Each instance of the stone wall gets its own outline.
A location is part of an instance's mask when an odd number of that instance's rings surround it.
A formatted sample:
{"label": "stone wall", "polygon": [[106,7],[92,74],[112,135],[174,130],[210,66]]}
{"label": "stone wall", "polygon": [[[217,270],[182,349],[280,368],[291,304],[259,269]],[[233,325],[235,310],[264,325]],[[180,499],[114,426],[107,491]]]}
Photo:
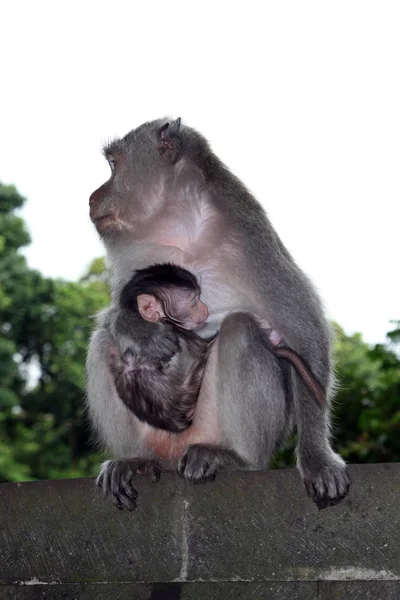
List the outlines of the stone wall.
{"label": "stone wall", "polygon": [[214,483],[192,486],[171,473],[165,474],[157,484],[144,476],[138,480],[138,506],[135,512],[119,511],[95,488],[93,479],[88,479],[6,484],[0,485],[0,600],[48,599],[117,600],[199,599],[204,600],[258,600],[263,599],[304,600],[400,600],[400,464],[350,466],[352,485],[350,496],[339,505],[319,511],[307,497],[298,473],[293,469],[263,472],[224,473],[218,475]]}

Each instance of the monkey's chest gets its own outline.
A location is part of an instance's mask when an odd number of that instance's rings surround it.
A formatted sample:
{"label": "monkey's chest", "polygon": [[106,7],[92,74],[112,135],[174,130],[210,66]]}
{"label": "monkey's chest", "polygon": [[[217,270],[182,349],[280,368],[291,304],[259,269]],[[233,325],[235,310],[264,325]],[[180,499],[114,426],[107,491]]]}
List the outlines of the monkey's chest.
{"label": "monkey's chest", "polygon": [[201,290],[201,298],[208,307],[209,317],[205,326],[198,332],[203,338],[212,335],[216,332],[227,315],[234,312],[245,311],[259,315],[262,309],[256,300],[257,294],[247,276],[244,268],[242,268],[239,261],[233,261],[229,255],[222,254],[218,256],[210,256],[205,260],[187,260],[183,266],[194,274],[198,280]]}
{"label": "monkey's chest", "polygon": [[[225,316],[233,312],[246,311],[265,317],[265,311],[258,297],[257,291],[249,278],[249,270],[244,263],[240,250],[235,244],[229,242],[194,244],[183,247],[174,246],[171,240],[171,245],[155,243],[138,243],[125,257],[126,261],[120,273],[116,273],[117,280],[131,276],[132,270],[142,269],[157,264],[169,262],[185,268],[196,276],[201,290],[201,298],[207,306],[209,313],[209,317],[205,326],[199,332],[202,338],[213,335],[218,329]],[[180,237],[173,243],[180,244]]]}

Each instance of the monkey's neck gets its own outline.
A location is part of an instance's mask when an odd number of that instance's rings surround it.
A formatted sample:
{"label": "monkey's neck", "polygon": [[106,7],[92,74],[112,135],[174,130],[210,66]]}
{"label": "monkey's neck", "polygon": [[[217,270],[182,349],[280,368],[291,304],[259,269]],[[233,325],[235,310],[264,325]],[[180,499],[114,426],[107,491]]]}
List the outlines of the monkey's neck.
{"label": "monkey's neck", "polygon": [[136,242],[131,240],[129,245],[123,244],[118,246],[114,245],[107,248],[107,256],[110,267],[111,275],[111,285],[113,290],[122,288],[131,278],[136,270],[146,268],[151,265],[169,262],[180,265],[185,265],[185,251],[175,246],[145,241],[138,241]]}

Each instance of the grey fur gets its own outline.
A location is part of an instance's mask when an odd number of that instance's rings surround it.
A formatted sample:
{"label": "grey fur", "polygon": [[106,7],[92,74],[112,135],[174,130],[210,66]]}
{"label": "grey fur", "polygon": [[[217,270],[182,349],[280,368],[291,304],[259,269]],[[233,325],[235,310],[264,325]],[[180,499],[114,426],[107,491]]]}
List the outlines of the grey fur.
{"label": "grey fur", "polygon": [[[167,121],[161,120],[143,125],[109,147],[105,153],[118,161],[111,179],[91,196],[91,216],[103,238],[108,252],[114,302],[101,316],[89,348],[87,370],[89,411],[94,427],[103,443],[118,458],[139,457],[153,459],[159,454],[164,465],[176,465],[180,458],[180,470],[191,480],[207,478],[211,462],[211,471],[231,464],[232,453],[237,457],[236,468],[266,468],[274,451],[286,440],[294,421],[298,430],[297,456],[299,469],[309,494],[320,508],[337,503],[348,492],[349,480],[345,463],[331,448],[329,440],[330,402],[334,383],[331,358],[332,330],[324,315],[319,297],[308,279],[285,248],[260,205],[241,183],[215,156],[202,136],[191,128],[184,126],[168,138],[168,127],[160,138],[158,133]],[[115,342],[112,332],[116,297],[134,269],[146,267],[157,262],[173,262],[191,271],[199,280],[204,300],[210,311],[210,328],[200,332],[205,336],[219,328],[220,332],[207,363],[192,427],[170,438],[162,437],[127,413],[117,394],[108,368],[109,352]],[[284,378],[277,359],[266,349],[258,318],[280,332],[287,345],[304,358],[325,392],[327,403],[318,408],[309,389],[288,369]],[[139,327],[136,337],[142,348],[151,343]],[[116,483],[107,490],[119,494]],[[185,452],[184,442],[196,447]],[[161,450],[154,442],[160,440],[165,444]],[[292,392],[288,397],[284,387]]]}

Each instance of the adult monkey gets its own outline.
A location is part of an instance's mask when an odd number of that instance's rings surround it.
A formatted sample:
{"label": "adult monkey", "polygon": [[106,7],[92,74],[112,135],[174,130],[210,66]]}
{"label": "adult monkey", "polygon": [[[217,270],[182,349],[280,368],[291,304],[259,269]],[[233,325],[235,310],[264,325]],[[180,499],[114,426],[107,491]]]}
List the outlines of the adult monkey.
{"label": "adult monkey", "polygon": [[[331,331],[315,290],[285,248],[261,207],[240,181],[214,155],[205,139],[194,129],[162,119],[144,124],[108,146],[104,152],[111,168],[111,178],[90,196],[90,216],[105,244],[111,269],[112,304],[100,316],[89,346],[87,369],[89,415],[101,441],[118,460],[104,462],[98,481],[119,507],[134,508],[137,495],[131,484],[135,474],[152,471],[159,476],[159,464],[178,467],[178,473],[192,481],[204,481],[223,468],[266,468],[274,451],[285,441],[295,422],[298,430],[297,457],[299,469],[308,493],[320,508],[338,503],[348,492],[349,478],[344,461],[331,449],[329,441],[329,405],[333,384],[331,360]],[[198,278],[210,314],[209,321],[220,332],[208,359],[192,425],[182,433],[165,432],[142,423],[126,408],[118,396],[109,367],[109,358],[113,350],[112,325],[118,311],[117,296],[135,270],[160,262],[170,262],[186,268]],[[259,326],[259,318],[279,332],[290,347],[305,359],[325,392],[327,401],[322,407],[317,406],[311,393],[288,367],[283,369],[265,345],[265,338]],[[137,329],[138,343],[148,351],[165,355],[168,350],[162,342],[157,323],[146,323],[146,330]],[[212,333],[206,326],[201,335]],[[149,336],[148,324],[154,326]]]}

